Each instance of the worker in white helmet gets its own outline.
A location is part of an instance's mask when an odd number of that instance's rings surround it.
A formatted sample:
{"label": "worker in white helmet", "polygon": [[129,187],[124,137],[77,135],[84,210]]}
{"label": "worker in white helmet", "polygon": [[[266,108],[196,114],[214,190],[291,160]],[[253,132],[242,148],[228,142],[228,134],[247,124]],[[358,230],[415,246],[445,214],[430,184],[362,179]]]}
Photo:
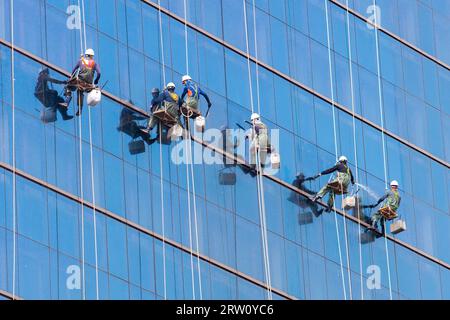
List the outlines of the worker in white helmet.
{"label": "worker in white helmet", "polygon": [[[175,85],[173,82],[169,82],[166,87],[160,94],[156,87],[152,90],[153,98],[151,102],[152,106],[152,112],[159,110],[160,108],[164,108],[168,114],[172,116],[178,123],[180,123],[179,118],[179,96],[175,92]],[[156,118],[151,117],[147,128],[147,132],[151,131],[156,124],[159,124],[155,120]]]}
{"label": "worker in white helmet", "polygon": [[341,185],[345,193],[350,183],[354,184],[354,178],[351,170],[348,165],[346,156],[341,156],[338,161],[336,165],[330,168],[325,170],[313,177],[313,179],[316,179],[322,175],[330,174],[336,172],[337,172],[336,178],[330,182],[325,185],[311,200],[316,201],[322,198],[328,193],[330,193],[327,204],[328,204],[327,212],[331,211],[334,204],[335,193],[330,185],[337,182]]}
{"label": "worker in white helmet", "polygon": [[381,222],[382,230],[383,235],[384,233],[384,226],[385,218],[381,212],[387,209],[395,214],[394,219],[396,216],[396,213],[400,205],[401,199],[398,189],[399,184],[396,180],[392,180],[390,184],[390,190],[387,190],[385,194],[374,204],[367,207],[373,208],[377,207],[380,203],[384,202],[380,209],[372,215],[371,219],[372,221],[372,229],[378,229],[378,222]]}
{"label": "worker in white helmet", "polygon": [[207,94],[201,89],[197,83],[193,82],[191,77],[188,75],[184,75],[182,78],[182,82],[184,86],[184,89],[181,96],[180,103],[180,107],[183,102],[186,95],[187,95],[186,103],[187,107],[188,107],[194,110],[199,111],[199,96],[202,95],[205,99],[208,105],[208,110],[206,114],[207,115],[212,104]]}
{"label": "worker in white helmet", "polygon": [[[71,78],[68,82],[68,84],[65,88],[65,92],[64,94],[66,98],[64,102],[59,104],[62,106],[67,108],[69,105],[72,98],[72,91],[77,90],[78,106],[78,110],[76,114],[78,116],[80,115],[82,110],[84,97],[83,93],[86,88],[92,89],[92,84],[97,85],[99,82],[101,75],[100,66],[95,62],[94,58],[95,54],[93,49],[87,49],[73,69]],[[95,81],[94,78],[95,73],[96,74]]]}
{"label": "worker in white helmet", "polygon": [[[256,157],[258,151],[259,153],[259,158],[262,168],[265,165],[268,151],[270,153],[270,141],[268,133],[268,129],[266,125],[262,122],[258,113],[252,113],[250,119],[250,123],[252,126],[252,132],[250,136],[251,140],[250,147],[250,166],[254,169],[256,168]],[[250,173],[254,173],[254,170],[253,171]]]}

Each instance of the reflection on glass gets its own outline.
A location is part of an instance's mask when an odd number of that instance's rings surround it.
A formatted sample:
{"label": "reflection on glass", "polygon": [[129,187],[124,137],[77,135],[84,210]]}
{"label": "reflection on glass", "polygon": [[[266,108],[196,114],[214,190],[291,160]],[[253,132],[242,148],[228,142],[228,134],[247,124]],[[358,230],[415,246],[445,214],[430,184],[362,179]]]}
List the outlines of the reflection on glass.
{"label": "reflection on glass", "polygon": [[40,117],[41,121],[45,123],[55,122],[57,119],[57,110],[61,115],[64,120],[69,120],[73,118],[73,116],[67,114],[67,108],[59,104],[64,102],[64,100],[53,87],[53,84],[64,84],[68,82],[55,79],[50,76],[50,72],[48,68],[43,68],[39,73],[35,87],[34,96],[40,101],[42,105]]}

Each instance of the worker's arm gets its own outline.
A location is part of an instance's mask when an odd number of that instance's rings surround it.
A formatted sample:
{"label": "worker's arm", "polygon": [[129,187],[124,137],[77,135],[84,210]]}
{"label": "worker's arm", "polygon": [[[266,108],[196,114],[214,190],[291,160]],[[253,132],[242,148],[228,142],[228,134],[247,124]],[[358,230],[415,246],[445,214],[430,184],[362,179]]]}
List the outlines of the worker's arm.
{"label": "worker's arm", "polygon": [[72,76],[76,71],[77,69],[81,67],[81,61],[78,61],[76,65],[74,67],[72,71]]}
{"label": "worker's arm", "polygon": [[208,103],[208,107],[211,107],[212,103],[211,103],[209,98],[207,94],[199,88],[199,94],[203,96],[207,102]]}
{"label": "worker's arm", "polygon": [[185,86],[182,93],[180,100],[180,105],[181,105],[185,97],[188,92],[188,88],[189,87]]}
{"label": "worker's arm", "polygon": [[96,74],[96,78],[94,82],[95,86],[96,85],[98,84],[101,77],[101,73],[100,66],[96,63],[95,62],[95,67],[94,67]]}
{"label": "worker's arm", "polygon": [[384,194],[386,195],[384,195],[378,200],[376,204],[372,205],[372,207],[376,207],[377,206],[385,200],[389,195],[389,191]]}
{"label": "worker's arm", "polygon": [[323,175],[332,173],[338,170],[339,166],[340,165],[336,165],[332,167],[321,172],[320,174]]}

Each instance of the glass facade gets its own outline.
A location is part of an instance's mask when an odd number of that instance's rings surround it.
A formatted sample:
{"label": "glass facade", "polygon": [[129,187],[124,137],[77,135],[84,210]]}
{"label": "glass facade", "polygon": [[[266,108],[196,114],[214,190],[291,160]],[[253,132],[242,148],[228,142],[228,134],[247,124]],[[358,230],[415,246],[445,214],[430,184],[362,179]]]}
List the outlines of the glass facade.
{"label": "glass facade", "polygon": [[[0,297],[37,299],[301,299],[450,299],[450,168],[450,48],[448,20],[450,7],[447,0],[346,1],[342,0],[186,0],[164,0],[158,1],[136,0],[83,0],[86,38],[70,24],[80,1],[71,0],[0,0]],[[172,155],[176,144],[151,144],[139,155],[130,155],[129,144],[134,138],[118,129],[125,112],[149,113],[153,89],[173,80],[181,94],[181,78],[187,70],[214,102],[205,127],[210,128],[232,127],[247,120],[258,97],[262,119],[272,129],[279,129],[281,168],[275,176],[262,176],[262,202],[257,179],[237,168],[228,169],[236,174],[236,185],[221,185],[218,178],[225,166],[218,164],[193,164],[192,177],[187,166],[174,163]],[[349,217],[327,213],[302,221],[322,206],[310,205],[305,197],[291,188],[298,172],[310,177],[335,163],[336,154],[346,154],[358,183],[367,188],[358,192],[362,202],[369,203],[384,192],[386,181],[399,180],[402,199],[400,214],[407,224],[407,231],[361,245],[365,227]],[[47,66],[53,79],[66,79],[85,44],[96,51],[96,59],[102,70],[102,83],[107,82],[101,104],[92,108],[85,107],[81,116],[65,121],[55,109],[51,121],[43,122],[48,112],[34,95],[38,73]],[[372,5],[379,7],[382,31],[375,29],[360,16],[370,19]],[[316,193],[329,177],[323,177],[306,184],[306,189]],[[380,275],[380,287],[371,287],[374,266]],[[192,149],[212,152],[209,147],[192,140]],[[61,95],[64,85],[53,84],[53,88]],[[264,201],[265,223],[259,216]],[[76,272],[80,273],[81,285],[76,286]],[[68,113],[74,114],[76,107],[73,101]],[[341,197],[336,198],[336,208],[341,208]],[[145,118],[134,122],[145,126]],[[252,84],[250,94],[248,68]]]}

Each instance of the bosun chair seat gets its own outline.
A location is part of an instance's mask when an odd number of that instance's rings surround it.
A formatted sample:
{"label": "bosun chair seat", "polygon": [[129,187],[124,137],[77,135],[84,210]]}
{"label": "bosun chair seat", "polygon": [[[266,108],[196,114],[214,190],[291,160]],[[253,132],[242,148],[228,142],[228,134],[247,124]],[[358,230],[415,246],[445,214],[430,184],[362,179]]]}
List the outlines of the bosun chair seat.
{"label": "bosun chair seat", "polygon": [[91,90],[95,89],[95,85],[91,84],[76,78],[73,78],[69,80],[67,84],[69,86],[76,87],[81,90],[87,92],[91,91]]}
{"label": "bosun chair seat", "polygon": [[339,195],[346,194],[348,193],[346,188],[345,188],[343,184],[342,184],[337,181],[332,182],[328,183],[328,186],[333,190],[334,194]]}
{"label": "bosun chair seat", "polygon": [[164,125],[170,127],[176,124],[177,122],[177,120],[170,114],[164,109],[161,109],[154,112],[153,111],[153,116],[154,116],[160,120]]}
{"label": "bosun chair seat", "polygon": [[380,214],[387,220],[392,220],[396,218],[398,214],[389,207],[384,207],[380,209],[379,210]]}

